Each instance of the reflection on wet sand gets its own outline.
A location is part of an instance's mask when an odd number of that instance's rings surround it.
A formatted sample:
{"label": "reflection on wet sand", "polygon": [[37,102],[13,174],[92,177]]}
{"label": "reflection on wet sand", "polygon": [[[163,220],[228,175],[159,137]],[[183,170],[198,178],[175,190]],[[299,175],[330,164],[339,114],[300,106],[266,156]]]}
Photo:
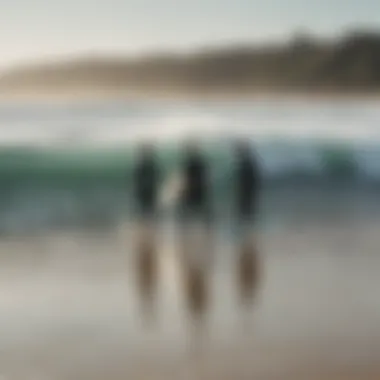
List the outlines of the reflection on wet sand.
{"label": "reflection on wet sand", "polygon": [[158,268],[159,268],[157,243],[155,226],[147,223],[142,223],[138,228],[137,232],[136,251],[136,273],[138,282],[137,286],[142,308],[143,320],[151,320],[154,318],[155,308],[154,306],[157,294]]}
{"label": "reflection on wet sand", "polygon": [[[130,253],[129,229],[105,235],[67,232],[42,237],[50,251],[36,267],[32,259],[39,251],[30,238],[0,241],[0,367],[2,376],[9,380],[48,379],[164,379],[168,380],[181,378],[198,379],[303,379],[379,379],[380,332],[379,327],[380,304],[378,295],[380,259],[366,248],[367,244],[379,246],[379,224],[345,229],[348,235],[356,232],[359,244],[342,253],[345,245],[336,250],[340,237],[338,232],[343,226],[305,228],[301,237],[298,230],[258,232],[251,242],[259,247],[260,264],[255,271],[238,263],[251,262],[251,256],[239,258],[227,235],[216,244],[217,260],[207,261],[210,251],[196,248],[196,238],[189,239],[187,261],[182,261],[180,250],[172,249],[172,236],[166,240],[158,233],[153,240],[146,239],[145,232],[140,235],[140,245],[134,240],[133,258],[137,258],[137,247],[144,251],[144,242],[154,241],[156,255],[140,265],[141,285],[140,294],[150,294],[160,317],[155,329],[147,334],[140,322],[141,313],[135,309],[137,291],[129,285],[130,273],[136,273],[137,259],[132,267],[125,265]],[[197,312],[188,302],[189,320],[183,316],[180,297],[184,297],[184,276],[178,282],[178,266],[181,259],[181,268],[189,268],[197,253],[203,269],[205,296]],[[243,325],[241,309],[235,305],[231,284],[240,286],[256,302],[251,310],[245,309]],[[195,329],[188,328],[190,319],[208,323],[199,323]],[[156,299],[158,279],[160,283],[160,298]],[[260,290],[260,303],[257,302],[256,290]]]}
{"label": "reflection on wet sand", "polygon": [[[178,235],[178,244],[174,244],[174,250],[170,256],[179,277],[179,293],[190,323],[199,326],[203,325],[208,314],[212,307],[212,289],[215,266],[222,257],[216,257],[216,249],[215,233],[210,228],[199,225],[183,228]],[[157,239],[158,227],[149,223],[141,223],[137,229],[135,240],[135,274],[137,278],[137,294],[141,307],[142,316],[144,320],[152,320],[155,316],[155,307],[160,308],[160,305],[156,305],[160,275],[160,259],[167,254],[164,247],[159,247]],[[256,239],[252,234],[246,234],[238,243],[231,247],[232,265],[228,270],[232,276],[237,292],[236,296],[240,304],[244,308],[252,306],[254,302],[260,279],[260,269],[259,256]],[[227,254],[221,252],[219,256]]]}
{"label": "reflection on wet sand", "polygon": [[254,299],[259,283],[260,277],[259,254],[257,248],[257,244],[253,236],[248,235],[242,239],[241,243],[236,247],[237,251],[236,263],[237,275],[237,283],[239,296],[243,307],[251,305]]}
{"label": "reflection on wet sand", "polygon": [[209,285],[207,275],[204,270],[205,269],[198,266],[194,266],[187,263],[183,263],[182,272],[183,277],[184,293],[185,298],[188,311],[192,317],[198,319],[196,320],[201,320],[208,311],[208,305],[210,301],[209,296],[210,298]]}
{"label": "reflection on wet sand", "polygon": [[190,317],[196,323],[202,323],[209,309],[210,303],[210,280],[212,267],[213,251],[213,246],[212,235],[207,229],[200,226],[191,226],[194,228],[188,228],[183,231],[181,235],[178,253],[182,283],[186,307]]}

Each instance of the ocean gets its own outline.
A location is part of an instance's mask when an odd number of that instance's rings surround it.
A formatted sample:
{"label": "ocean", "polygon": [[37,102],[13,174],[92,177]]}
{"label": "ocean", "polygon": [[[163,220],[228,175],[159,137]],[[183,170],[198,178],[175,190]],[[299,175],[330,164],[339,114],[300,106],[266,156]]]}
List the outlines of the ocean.
{"label": "ocean", "polygon": [[203,145],[212,170],[212,187],[215,208],[223,221],[228,219],[232,187],[231,170],[233,141],[241,136],[250,141],[257,155],[263,178],[263,186],[259,222],[267,227],[305,219],[311,222],[324,217],[342,218],[380,215],[380,206],[377,200],[380,183],[380,113],[376,102],[345,100],[335,101],[269,100],[247,102],[119,101],[99,103],[36,104],[1,104],[0,109],[0,233],[5,234],[27,233],[48,228],[67,228],[71,226],[101,227],[112,226],[129,217],[133,206],[129,191],[131,187],[130,176],[136,147],[140,141],[152,141],[157,147],[162,167],[166,177],[180,168],[181,144],[188,139],[197,139]]}
{"label": "ocean", "polygon": [[[376,101],[338,100],[269,99],[260,101],[114,101],[105,103],[1,104],[0,110],[0,378],[17,380],[126,379],[218,379],[374,380],[380,377],[380,254],[380,109]],[[187,246],[187,255],[200,257],[206,286],[202,318],[193,311],[185,277],[190,265],[185,264],[171,208],[162,207],[154,253],[157,273],[150,298],[135,279],[145,271],[136,265],[151,239],[136,240],[130,176],[138,143],[148,140],[155,143],[166,179],[181,168],[181,145],[189,138],[198,140],[210,162],[214,207],[218,215],[213,244],[199,250],[192,239]],[[253,261],[245,261],[238,272],[241,242],[231,213],[233,148],[234,139],[242,137],[248,140],[258,158],[263,180],[249,254]],[[199,284],[194,278],[192,298],[199,301]],[[250,272],[250,299],[241,296],[245,291]],[[147,299],[150,313],[143,311]]]}

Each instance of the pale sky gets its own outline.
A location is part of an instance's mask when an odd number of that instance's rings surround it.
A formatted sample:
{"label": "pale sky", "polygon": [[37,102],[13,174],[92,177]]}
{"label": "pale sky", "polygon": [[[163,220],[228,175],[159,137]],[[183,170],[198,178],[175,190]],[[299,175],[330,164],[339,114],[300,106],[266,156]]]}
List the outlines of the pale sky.
{"label": "pale sky", "polygon": [[152,50],[172,50],[193,48],[217,44],[287,38],[294,30],[306,28],[317,34],[331,36],[353,27],[361,26],[380,27],[380,0],[131,0],[0,0],[0,67],[30,60],[39,60],[52,56],[79,55],[83,53],[136,53]]}

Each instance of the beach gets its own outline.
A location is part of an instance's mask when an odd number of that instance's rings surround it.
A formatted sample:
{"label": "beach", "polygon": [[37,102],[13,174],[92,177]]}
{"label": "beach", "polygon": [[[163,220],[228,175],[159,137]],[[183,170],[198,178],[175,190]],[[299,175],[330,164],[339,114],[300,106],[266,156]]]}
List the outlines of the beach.
{"label": "beach", "polygon": [[380,373],[380,330],[379,326],[380,304],[377,292],[380,285],[380,258],[375,249],[380,245],[379,224],[355,225],[343,222],[338,225],[291,227],[255,235],[259,275],[252,302],[244,307],[240,304],[234,275],[235,251],[220,236],[213,264],[209,269],[211,296],[203,322],[196,324],[186,308],[179,275],[177,253],[170,236],[162,240],[157,251],[160,264],[160,279],[155,300],[155,315],[150,322],[145,321],[138,306],[139,300],[134,281],[131,242],[126,225],[103,234],[86,232],[61,232],[1,242],[0,341],[0,366],[4,379],[102,379],[142,378],[151,379],[248,379],[252,378],[269,379],[377,379]]}
{"label": "beach", "polygon": [[[292,379],[371,380],[380,378],[380,304],[378,293],[380,282],[379,121],[380,115],[375,101],[283,101],[278,100],[219,103],[175,101],[135,102],[120,100],[116,102],[88,104],[2,104],[0,108],[1,141],[0,156],[0,376],[10,380],[163,379]],[[181,143],[190,136],[198,137],[211,168],[211,188],[216,218],[214,244],[199,250],[190,238],[186,258],[200,260],[203,277],[192,271],[192,289],[184,288],[190,272],[181,247],[177,244],[178,232],[171,206],[160,211],[156,244],[145,238],[137,245],[130,176],[134,161],[136,144],[147,139],[155,143],[165,179],[179,170]],[[232,147],[235,137],[247,138],[258,160],[262,175],[258,209],[247,257],[242,260],[238,249],[242,234],[231,214],[233,189],[231,178]],[[160,268],[152,277],[152,268]]]}

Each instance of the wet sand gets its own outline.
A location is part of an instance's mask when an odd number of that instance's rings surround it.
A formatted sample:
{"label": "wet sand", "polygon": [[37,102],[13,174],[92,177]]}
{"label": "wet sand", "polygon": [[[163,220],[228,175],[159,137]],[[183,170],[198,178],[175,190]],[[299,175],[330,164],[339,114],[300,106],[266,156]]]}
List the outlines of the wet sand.
{"label": "wet sand", "polygon": [[372,222],[367,225],[336,224],[319,226],[292,226],[255,235],[258,270],[251,301],[242,305],[239,293],[237,258],[230,241],[222,233],[218,238],[215,255],[208,266],[209,295],[202,321],[196,320],[184,298],[183,275],[177,246],[173,246],[167,233],[158,234],[158,256],[159,270],[158,283],[149,321],[143,318],[136,277],[136,264],[131,235],[126,225],[108,233],[73,232],[59,232],[15,239],[3,238],[0,243],[0,375],[7,379],[198,379],[342,379],[380,379],[380,256],[377,251],[380,244],[379,224]]}

